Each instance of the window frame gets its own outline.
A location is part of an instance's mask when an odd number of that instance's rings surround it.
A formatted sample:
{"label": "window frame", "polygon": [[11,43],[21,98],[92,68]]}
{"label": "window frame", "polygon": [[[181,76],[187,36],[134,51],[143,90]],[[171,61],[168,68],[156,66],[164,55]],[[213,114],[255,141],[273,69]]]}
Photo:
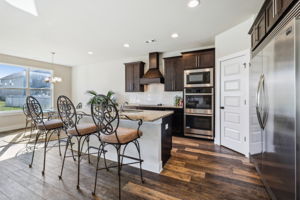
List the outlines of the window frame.
{"label": "window frame", "polygon": [[[54,84],[52,83],[50,83],[50,88],[30,88],[30,71],[33,70],[40,70],[50,72],[51,76],[53,76],[54,72],[54,71],[50,69],[46,69],[32,66],[15,64],[10,63],[0,62],[0,65],[8,65],[8,66],[24,68],[26,73],[26,84],[24,88],[0,88],[0,90],[10,89],[13,90],[25,90],[25,94],[27,98],[30,94],[30,91],[33,90],[51,90],[51,106],[53,109],[54,105]],[[0,111],[0,116],[7,115],[17,115],[23,113],[23,112],[22,108],[21,110],[4,111]]]}

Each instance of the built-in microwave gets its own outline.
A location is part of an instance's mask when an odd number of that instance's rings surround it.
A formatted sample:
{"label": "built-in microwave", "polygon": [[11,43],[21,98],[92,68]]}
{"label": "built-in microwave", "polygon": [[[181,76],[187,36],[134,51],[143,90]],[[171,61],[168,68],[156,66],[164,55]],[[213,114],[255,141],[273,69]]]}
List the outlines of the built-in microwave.
{"label": "built-in microwave", "polygon": [[206,69],[202,69],[186,70],[184,72],[184,86],[185,88],[196,87],[213,87],[214,85],[214,77],[213,68],[204,68]]}

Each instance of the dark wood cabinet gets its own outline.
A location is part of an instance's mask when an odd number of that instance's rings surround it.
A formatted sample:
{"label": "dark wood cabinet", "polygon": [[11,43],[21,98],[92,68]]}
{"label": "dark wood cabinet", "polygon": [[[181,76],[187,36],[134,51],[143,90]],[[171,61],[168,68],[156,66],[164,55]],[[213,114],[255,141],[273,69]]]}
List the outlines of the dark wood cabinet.
{"label": "dark wood cabinet", "polygon": [[257,45],[258,41],[258,39],[257,26],[254,26],[252,31],[251,34],[251,43],[252,47],[255,47]]}
{"label": "dark wood cabinet", "polygon": [[203,50],[192,52],[186,52],[182,53],[182,60],[184,69],[190,69],[205,68],[214,67],[215,65],[215,50],[213,49],[206,49],[208,50]]}
{"label": "dark wood cabinet", "polygon": [[182,56],[178,57],[164,58],[164,67],[165,73],[164,71],[165,83],[165,91],[183,91],[183,73],[184,71],[182,63]]}
{"label": "dark wood cabinet", "polygon": [[271,1],[270,0],[266,6],[266,10],[265,8],[266,12],[265,14],[266,18],[266,32],[270,30],[271,28],[275,23],[277,16],[275,15],[274,6],[274,1],[272,0]]}
{"label": "dark wood cabinet", "polygon": [[125,91],[128,92],[143,92],[144,90],[144,86],[140,84],[140,79],[144,74],[144,67],[145,63],[141,62],[134,62],[132,63],[125,63]]}
{"label": "dark wood cabinet", "polygon": [[263,5],[249,32],[250,35],[251,33],[251,40],[252,50],[253,50],[257,47],[279,22],[289,10],[293,3],[297,2],[299,0],[266,0]]}
{"label": "dark wood cabinet", "polygon": [[294,0],[275,0],[276,2],[275,8],[276,10],[276,14],[280,16],[281,15],[282,15],[291,4],[293,1]]}
{"label": "dark wood cabinet", "polygon": [[266,28],[265,17],[265,13],[263,13],[260,17],[258,21],[257,28],[257,40],[260,41],[262,40],[266,33]]}
{"label": "dark wood cabinet", "polygon": [[183,53],[183,57],[182,57],[184,69],[193,69],[198,68],[198,60],[199,54],[197,53]]}
{"label": "dark wood cabinet", "polygon": [[215,51],[213,50],[207,50],[209,51],[204,51],[200,53],[199,63],[200,68],[205,68],[214,67],[215,65]]}

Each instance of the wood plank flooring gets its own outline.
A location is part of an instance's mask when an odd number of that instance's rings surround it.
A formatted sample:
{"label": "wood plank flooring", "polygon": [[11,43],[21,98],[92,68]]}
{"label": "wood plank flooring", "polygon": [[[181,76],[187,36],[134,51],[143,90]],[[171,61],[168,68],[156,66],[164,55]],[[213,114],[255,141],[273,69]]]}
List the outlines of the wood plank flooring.
{"label": "wood plank flooring", "polygon": [[[145,184],[140,183],[139,170],[135,168],[127,166],[122,169],[122,199],[131,200],[139,199],[162,200],[260,200],[269,199],[265,189],[260,179],[251,163],[244,157],[234,152],[207,141],[196,140],[174,137],[173,144],[172,157],[168,162],[160,175],[144,171]],[[97,194],[93,197],[91,193],[94,185],[95,167],[96,158],[92,158],[92,164],[88,164],[86,159],[83,160],[81,166],[81,190],[76,190],[77,170],[77,163],[70,158],[66,159],[63,180],[58,179],[62,160],[58,154],[58,148],[53,148],[47,152],[46,173],[44,178],[41,174],[43,153],[42,149],[37,151],[34,163],[33,168],[28,168],[28,164],[31,157],[31,153],[24,154],[14,158],[6,160],[0,162],[0,200],[33,200],[37,199],[58,200],[82,200],[86,199],[105,200],[111,200],[118,199],[118,182],[116,169],[113,169],[108,172],[104,170],[99,172],[98,177]]]}

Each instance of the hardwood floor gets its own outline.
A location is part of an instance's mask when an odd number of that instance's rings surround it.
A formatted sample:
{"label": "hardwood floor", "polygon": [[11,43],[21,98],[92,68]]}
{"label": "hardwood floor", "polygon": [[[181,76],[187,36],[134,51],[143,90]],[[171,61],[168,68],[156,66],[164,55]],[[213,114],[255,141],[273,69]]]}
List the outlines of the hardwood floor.
{"label": "hardwood floor", "polygon": [[[190,200],[260,200],[269,199],[265,189],[252,164],[245,158],[240,155],[225,148],[217,146],[210,142],[204,141],[173,137],[173,149],[171,158],[160,175],[145,171],[144,170],[145,184],[140,183],[139,170],[135,168],[126,166],[122,171],[122,199],[179,200],[179,199]],[[66,159],[63,180],[59,180],[58,176],[61,166],[61,159],[58,154],[58,148],[53,148],[47,152],[46,173],[44,178],[41,174],[43,150],[42,149],[37,152],[34,162],[33,168],[28,168],[28,164],[32,153],[27,153],[8,160],[0,161],[0,200],[13,199],[19,199],[30,200],[41,199],[56,200],[73,199],[71,200],[88,199],[104,200],[109,199],[118,199],[117,185],[118,187],[116,168],[108,171],[99,171],[98,178],[97,193],[95,197],[91,194],[94,182],[95,168],[94,164],[88,164],[86,159],[82,161],[81,170],[81,190],[76,190],[77,164],[71,158]],[[95,163],[95,158],[92,158],[92,163]]]}

